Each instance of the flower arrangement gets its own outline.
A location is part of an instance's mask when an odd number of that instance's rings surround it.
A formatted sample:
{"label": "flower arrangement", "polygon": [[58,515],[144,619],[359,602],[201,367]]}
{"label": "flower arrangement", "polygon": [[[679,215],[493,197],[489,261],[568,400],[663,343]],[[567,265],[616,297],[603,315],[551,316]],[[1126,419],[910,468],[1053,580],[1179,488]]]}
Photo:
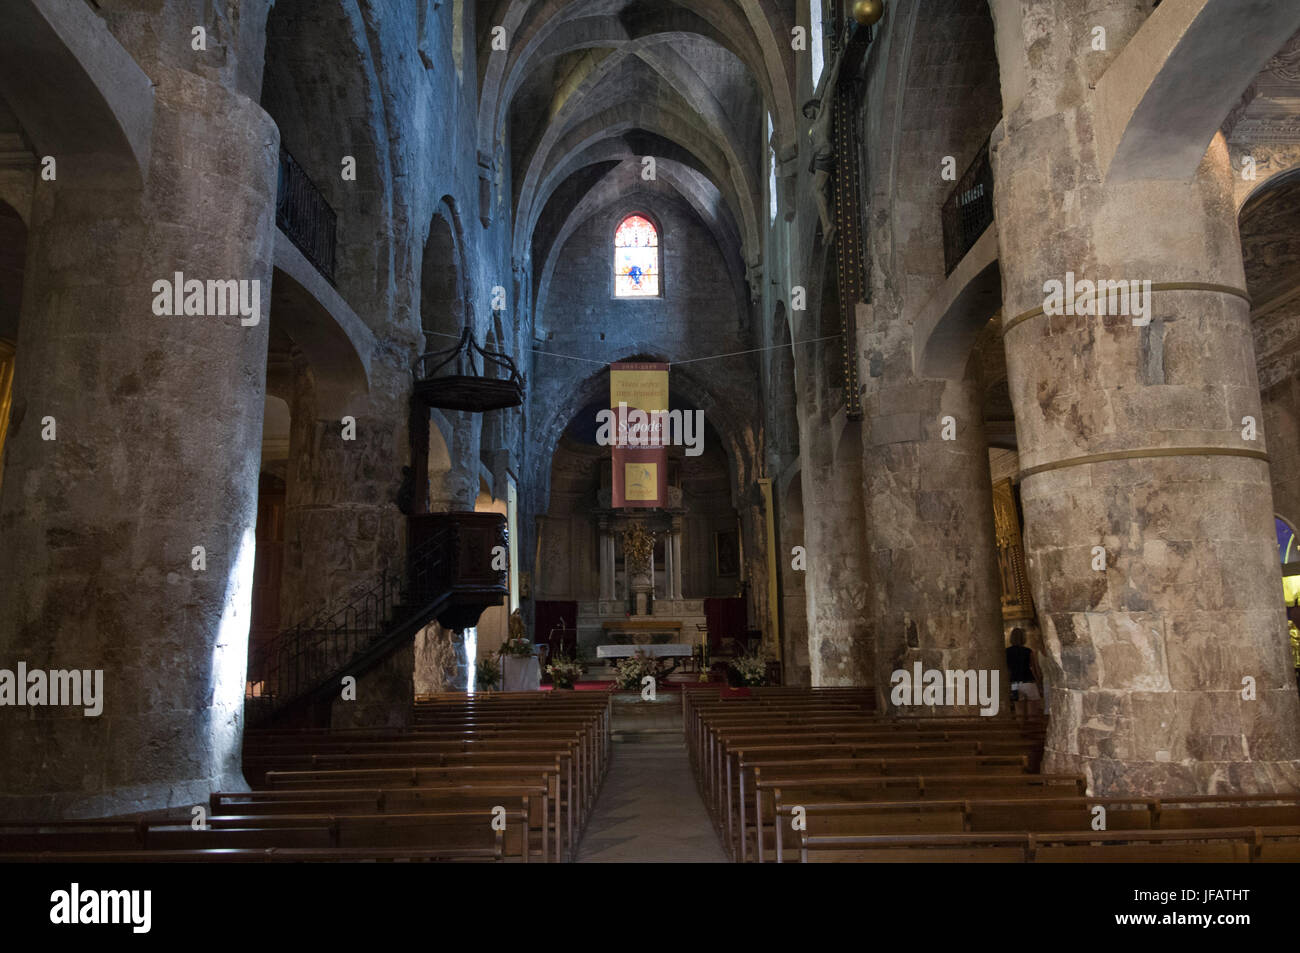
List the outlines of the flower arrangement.
{"label": "flower arrangement", "polygon": [[488,655],[476,661],[476,687],[480,690],[493,690],[500,684],[502,673],[500,665],[495,657]]}
{"label": "flower arrangement", "polygon": [[756,650],[737,657],[731,661],[730,666],[744,686],[762,686],[766,680],[767,660],[760,650]]}
{"label": "flower arrangement", "polygon": [[571,689],[577,680],[585,671],[585,665],[574,658],[558,653],[546,667],[546,672],[551,678],[553,686],[558,689]]}
{"label": "flower arrangement", "polygon": [[498,654],[502,656],[508,656],[526,658],[534,655],[534,647],[532,642],[526,638],[521,638],[515,637],[507,640],[502,646]]}
{"label": "flower arrangement", "polygon": [[657,684],[665,675],[666,664],[660,659],[648,657],[644,652],[638,651],[634,655],[621,660],[614,665],[614,687],[619,690],[640,690],[643,678],[648,675],[654,677]]}

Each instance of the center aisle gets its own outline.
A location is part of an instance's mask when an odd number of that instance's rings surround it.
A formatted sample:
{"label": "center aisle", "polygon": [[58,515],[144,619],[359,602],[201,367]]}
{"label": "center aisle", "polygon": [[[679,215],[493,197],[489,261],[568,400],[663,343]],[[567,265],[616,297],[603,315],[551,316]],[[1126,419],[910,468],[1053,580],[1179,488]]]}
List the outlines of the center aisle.
{"label": "center aisle", "polygon": [[689,765],[682,734],[679,699],[665,694],[656,702],[631,701],[617,695],[614,702],[613,751],[609,770],[578,851],[578,863],[727,863],[727,859],[699,795]]}

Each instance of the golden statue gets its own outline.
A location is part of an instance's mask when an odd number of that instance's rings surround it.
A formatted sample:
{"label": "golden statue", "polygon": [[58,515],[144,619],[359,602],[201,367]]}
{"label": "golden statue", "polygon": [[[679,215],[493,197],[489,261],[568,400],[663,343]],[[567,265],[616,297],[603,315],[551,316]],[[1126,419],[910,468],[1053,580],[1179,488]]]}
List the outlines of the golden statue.
{"label": "golden statue", "polygon": [[654,545],[654,536],[646,532],[643,522],[632,522],[628,529],[623,532],[623,543],[624,553],[627,570],[631,573],[651,571]]}

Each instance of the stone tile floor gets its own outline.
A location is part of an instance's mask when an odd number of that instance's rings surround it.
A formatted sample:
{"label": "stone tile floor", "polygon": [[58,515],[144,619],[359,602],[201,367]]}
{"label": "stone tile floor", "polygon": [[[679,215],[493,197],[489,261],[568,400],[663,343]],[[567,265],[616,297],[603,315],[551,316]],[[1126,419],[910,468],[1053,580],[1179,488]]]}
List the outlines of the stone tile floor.
{"label": "stone tile floor", "polygon": [[613,730],[614,742],[610,767],[578,851],[578,863],[724,863],[728,861],[698,793],[690,768],[681,732],[680,697],[662,694],[657,702],[639,702],[635,696],[615,697]]}

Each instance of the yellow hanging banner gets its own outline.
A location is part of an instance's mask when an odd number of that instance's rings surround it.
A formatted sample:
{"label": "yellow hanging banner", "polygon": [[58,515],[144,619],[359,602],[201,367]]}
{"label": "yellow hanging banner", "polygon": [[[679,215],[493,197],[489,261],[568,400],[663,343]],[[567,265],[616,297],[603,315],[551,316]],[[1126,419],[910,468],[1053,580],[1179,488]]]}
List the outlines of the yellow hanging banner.
{"label": "yellow hanging banner", "polygon": [[669,409],[668,365],[659,363],[619,363],[610,365],[610,405],[615,421],[612,450],[612,507],[662,507],[667,505],[667,454],[662,419]]}

